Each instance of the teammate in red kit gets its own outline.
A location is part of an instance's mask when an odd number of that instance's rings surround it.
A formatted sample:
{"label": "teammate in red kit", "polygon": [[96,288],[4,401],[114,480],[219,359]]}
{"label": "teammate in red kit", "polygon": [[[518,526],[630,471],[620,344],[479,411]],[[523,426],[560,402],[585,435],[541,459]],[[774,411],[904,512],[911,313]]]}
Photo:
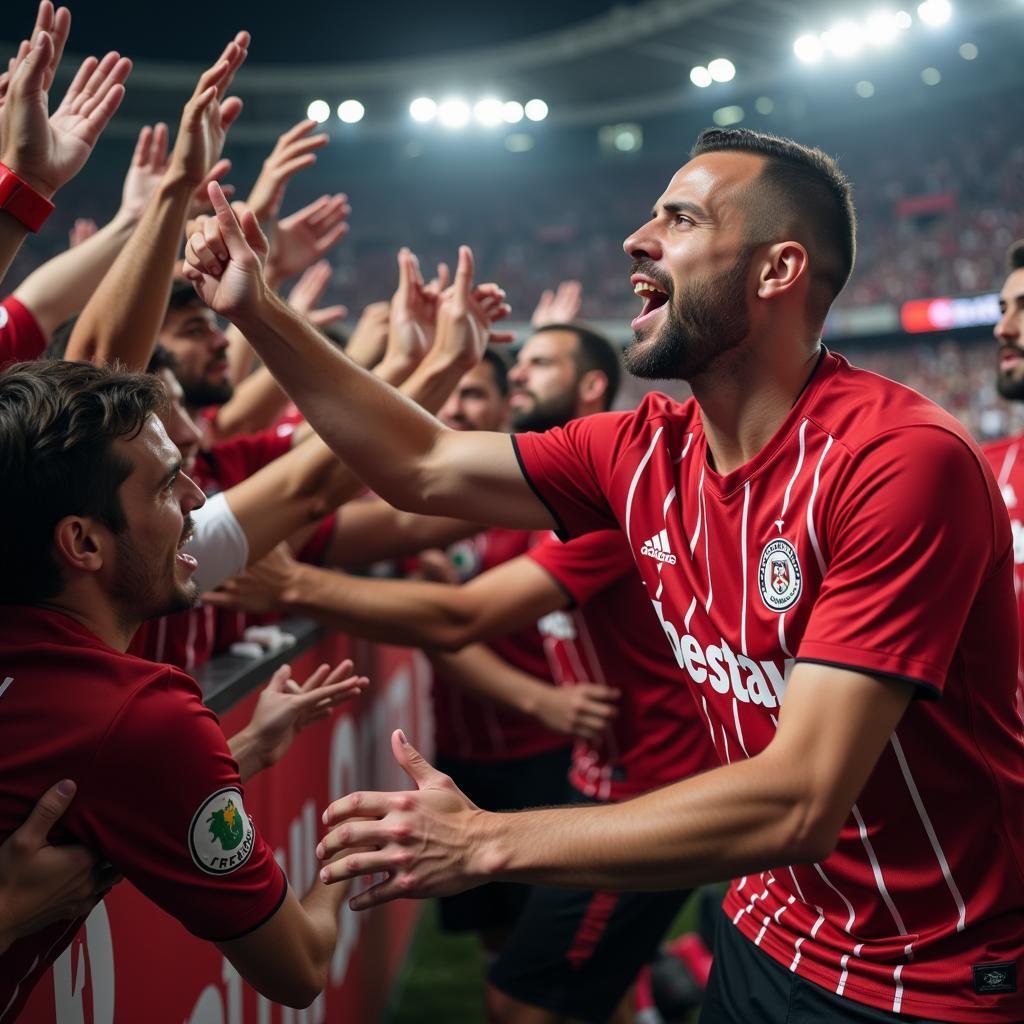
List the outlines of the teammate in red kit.
{"label": "teammate in red kit", "polygon": [[[734,129],[705,132],[643,226],[625,242],[635,290],[645,298],[628,361],[634,374],[688,379],[695,396],[683,405],[653,393],[634,412],[591,417],[545,433],[514,436],[454,433],[406,406],[298,324],[263,287],[251,247],[260,237],[251,217],[239,224],[215,185],[210,186],[230,258],[222,269],[204,272],[187,248],[189,275],[214,308],[235,320],[319,433],[377,492],[400,507],[578,534],[615,527],[624,532],[685,683],[694,687],[723,766],[619,805],[500,814],[481,812],[395,733],[394,754],[417,783],[418,793],[355,794],[331,805],[322,856],[348,853],[322,869],[325,880],[381,871],[388,878],[352,901],[360,909],[394,898],[452,892],[494,878],[596,888],[682,887],[733,877],[703,1013],[705,1022],[930,1021],[1010,1022],[1024,1019],[1019,967],[1024,941],[1024,747],[1014,706],[1018,644],[1010,528],[994,478],[981,452],[955,420],[911,390],[853,367],[820,345],[822,322],[853,267],[855,229],[849,186],[832,160],[819,151],[756,132]],[[344,409],[327,405],[327,394],[345,394]]]}
{"label": "teammate in red kit", "polygon": [[[0,732],[5,787],[0,795],[0,839],[13,834],[54,777],[74,779],[78,792],[50,839],[84,845],[197,935],[215,943],[245,979],[270,999],[305,1006],[323,989],[336,938],[340,897],[319,883],[299,902],[244,809],[243,780],[277,757],[299,726],[295,717],[278,714],[285,703],[301,704],[314,716],[339,698],[353,695],[366,681],[338,680],[346,668],[317,670],[293,703],[284,693],[286,674],[275,675],[277,690],[260,698],[280,727],[266,751],[244,737],[231,748],[193,680],[171,666],[149,663],[124,653],[142,619],[186,607],[195,599],[194,560],[181,551],[190,529],[189,514],[203,503],[202,493],[181,470],[181,459],[155,415],[164,393],[155,376],[123,374],[81,363],[48,362],[18,365],[0,376],[0,481],[19,500],[5,503],[0,534],[4,567],[0,640],[4,708]],[[79,916],[18,937],[0,957],[0,1007],[9,1020],[15,1018],[36,981],[73,938],[83,919]]]}
{"label": "teammate in red kit", "polygon": [[[1002,397],[1010,401],[1024,401],[1024,241],[1017,241],[1008,252],[1008,273],[1000,298],[1000,318],[995,327],[994,334],[999,344],[998,353],[997,389]],[[1014,584],[1021,623],[1024,624],[1024,477],[1024,436],[1018,435],[984,445],[982,449],[990,462],[1010,517],[1013,540]],[[1018,690],[1018,708],[1024,715],[1024,645],[1023,643],[1017,672]]]}

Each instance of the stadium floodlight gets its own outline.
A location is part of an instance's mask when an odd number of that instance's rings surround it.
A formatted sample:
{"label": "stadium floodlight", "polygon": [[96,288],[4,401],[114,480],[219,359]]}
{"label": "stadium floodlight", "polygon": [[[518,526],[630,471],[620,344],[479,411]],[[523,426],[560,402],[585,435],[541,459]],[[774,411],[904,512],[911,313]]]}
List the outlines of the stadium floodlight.
{"label": "stadium floodlight", "polygon": [[442,101],[438,108],[438,119],[443,126],[450,129],[462,129],[469,123],[471,115],[468,103],[461,98],[453,97]]}
{"label": "stadium floodlight", "polygon": [[929,86],[933,86],[939,84],[942,78],[940,71],[936,68],[932,67],[926,67],[921,73],[921,78],[924,83]]}
{"label": "stadium floodlight", "polygon": [[474,117],[478,124],[485,127],[495,127],[502,123],[503,117],[503,104],[501,100],[492,97],[488,97],[478,101],[473,108]]}
{"label": "stadium floodlight", "polygon": [[326,122],[330,116],[330,105],[324,100],[318,99],[311,102],[307,108],[307,118],[321,124]]}
{"label": "stadium floodlight", "polygon": [[943,26],[951,19],[953,11],[949,0],[926,0],[917,7],[917,12],[922,21],[928,25],[935,27]]}
{"label": "stadium floodlight", "polygon": [[689,77],[692,83],[699,88],[707,88],[712,84],[713,78],[708,68],[704,66],[697,66],[691,69]]}
{"label": "stadium floodlight", "polygon": [[885,10],[880,10],[872,13],[866,20],[864,30],[864,37],[868,43],[878,46],[886,46],[895,41],[899,34],[900,29],[895,16],[892,12]]}
{"label": "stadium floodlight", "polygon": [[416,122],[425,123],[432,121],[437,115],[438,105],[432,98],[423,96],[416,98],[410,103],[409,110],[410,115]]}
{"label": "stadium floodlight", "polygon": [[822,44],[835,56],[841,58],[849,58],[855,56],[862,48],[864,41],[864,31],[859,25],[851,21],[845,21],[838,23],[822,35]]}
{"label": "stadium floodlight", "polygon": [[856,83],[855,90],[858,96],[865,99],[873,97],[875,93],[875,88],[872,82],[866,80],[862,80]]}
{"label": "stadium floodlight", "polygon": [[913,20],[909,12],[902,10],[898,10],[894,16],[894,21],[898,29],[905,31],[911,27]]}
{"label": "stadium floodlight", "polygon": [[759,96],[755,102],[755,108],[758,113],[766,116],[771,114],[775,108],[775,104],[771,97],[765,96]]}
{"label": "stadium floodlight", "polygon": [[530,100],[526,103],[524,108],[526,117],[530,120],[536,122],[543,121],[548,115],[549,109],[548,105],[544,100],[535,98]]}
{"label": "stadium floodlight", "polygon": [[725,58],[718,58],[709,62],[708,67],[708,71],[714,81],[721,83],[729,82],[735,77],[736,73],[735,65],[729,60]]}
{"label": "stadium floodlight", "polygon": [[525,114],[523,104],[517,101],[511,100],[504,103],[502,109],[502,116],[504,121],[509,124],[515,124],[521,122]]}
{"label": "stadium floodlight", "polygon": [[365,107],[360,101],[353,99],[348,99],[340,103],[337,109],[337,116],[343,123],[350,124],[355,124],[362,120],[365,114]]}
{"label": "stadium floodlight", "polygon": [[964,43],[959,48],[959,54],[963,60],[974,61],[979,55],[979,49],[974,43]]}
{"label": "stadium floodlight", "polygon": [[712,117],[715,124],[721,127],[726,127],[740,122],[744,119],[745,115],[743,108],[737,105],[731,105],[717,109],[713,112]]}
{"label": "stadium floodlight", "polygon": [[825,53],[821,38],[817,35],[811,34],[806,34],[799,37],[795,42],[793,47],[796,58],[805,63],[816,63],[820,61]]}

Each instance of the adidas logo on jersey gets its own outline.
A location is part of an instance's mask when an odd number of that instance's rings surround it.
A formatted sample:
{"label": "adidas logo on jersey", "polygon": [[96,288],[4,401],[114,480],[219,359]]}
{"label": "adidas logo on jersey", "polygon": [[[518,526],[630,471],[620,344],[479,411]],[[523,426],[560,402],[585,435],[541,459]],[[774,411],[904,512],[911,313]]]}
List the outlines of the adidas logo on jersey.
{"label": "adidas logo on jersey", "polygon": [[676,564],[677,560],[676,556],[670,552],[667,530],[662,530],[643,545],[641,549],[641,554],[660,562],[672,565]]}

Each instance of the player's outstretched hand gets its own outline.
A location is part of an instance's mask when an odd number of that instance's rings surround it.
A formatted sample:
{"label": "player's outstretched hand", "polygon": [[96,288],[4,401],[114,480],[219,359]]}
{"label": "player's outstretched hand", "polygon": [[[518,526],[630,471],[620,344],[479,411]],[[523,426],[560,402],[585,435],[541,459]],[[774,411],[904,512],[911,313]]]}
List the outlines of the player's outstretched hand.
{"label": "player's outstretched hand", "polygon": [[211,180],[211,173],[216,170],[229,128],[241,112],[243,102],[237,97],[226,98],[225,94],[238,70],[247,57],[250,38],[248,31],[240,31],[227,45],[215,64],[200,76],[192,95],[184,107],[170,162],[172,169],[197,188]]}
{"label": "player's outstretched hand", "polygon": [[58,68],[70,28],[71,17],[67,8],[54,9],[50,0],[42,0],[31,39],[23,41],[14,59],[9,64],[0,113],[0,161],[42,194],[50,196],[79,173],[124,96],[124,83],[131,69],[131,61],[112,51],[100,59],[90,56],[84,60],[57,109],[50,115],[48,94]]}
{"label": "player's outstretched hand", "polygon": [[531,327],[540,328],[555,323],[568,323],[575,319],[581,307],[582,299],[582,286],[579,281],[567,280],[559,283],[556,290],[544,290],[531,317]]}
{"label": "player's outstretched hand", "polygon": [[357,792],[332,803],[324,813],[323,822],[332,828],[317,847],[318,859],[329,862],[321,869],[321,879],[328,884],[366,874],[387,873],[389,878],[351,899],[350,907],[358,911],[399,898],[423,898],[460,892],[487,881],[485,874],[474,863],[475,824],[483,814],[456,786],[450,777],[436,770],[408,742],[400,729],[392,734],[392,749],[396,760],[417,787],[415,791],[388,793]]}
{"label": "player's outstretched hand", "polygon": [[63,780],[52,787],[42,796],[25,822],[0,847],[0,953],[16,939],[33,933],[59,920],[73,920],[87,915],[119,877],[109,869],[98,869],[96,859],[90,851],[79,845],[50,846],[48,835],[71,804],[76,791],[75,782]]}
{"label": "player's outstretched hand", "polygon": [[586,682],[547,688],[551,689],[537,709],[536,716],[541,722],[554,731],[587,739],[597,739],[607,730],[618,714],[618,702],[620,691],[606,685]]}
{"label": "player's outstretched hand", "polygon": [[286,752],[297,735],[310,723],[328,717],[332,708],[360,695],[369,683],[368,677],[353,674],[353,661],[345,660],[332,669],[329,664],[321,664],[302,685],[292,679],[290,665],[280,667],[260,694],[251,719],[245,730],[249,735],[250,745],[260,769],[275,765]]}
{"label": "player's outstretched hand", "polygon": [[252,565],[244,572],[224,582],[218,590],[203,594],[202,601],[212,606],[239,610],[256,614],[262,614],[280,610],[284,593],[293,580],[298,564],[286,543],[281,543]]}
{"label": "player's outstretched hand", "polygon": [[489,341],[509,341],[513,335],[495,333],[492,325],[510,314],[510,307],[505,301],[505,292],[495,284],[473,285],[474,259],[471,248],[464,245],[459,248],[458,264],[453,284],[441,296],[438,307],[435,351],[469,370],[479,362]]}
{"label": "player's outstretched hand", "polygon": [[247,204],[262,224],[276,220],[287,187],[292,177],[299,171],[316,163],[316,151],[326,145],[329,140],[325,133],[313,134],[318,124],[309,118],[300,122],[280,136],[266,160],[247,200]]}
{"label": "player's outstretched hand", "polygon": [[264,294],[263,264],[267,257],[268,244],[252,212],[244,209],[239,219],[218,183],[213,182],[208,185],[208,192],[215,214],[203,223],[203,230],[193,232],[186,243],[183,276],[191,282],[204,302],[217,313],[229,319],[254,307]]}
{"label": "player's outstretched hand", "polygon": [[318,306],[319,302],[332,276],[332,269],[328,260],[319,260],[306,269],[292,288],[287,299],[288,303],[295,311],[300,313],[315,326],[321,329],[346,317],[348,312],[344,305]]}
{"label": "player's outstretched hand", "polygon": [[324,256],[344,237],[348,230],[348,217],[351,211],[346,194],[325,195],[278,222],[272,234],[273,239],[268,266],[268,275],[274,283],[279,283],[299,273]]}

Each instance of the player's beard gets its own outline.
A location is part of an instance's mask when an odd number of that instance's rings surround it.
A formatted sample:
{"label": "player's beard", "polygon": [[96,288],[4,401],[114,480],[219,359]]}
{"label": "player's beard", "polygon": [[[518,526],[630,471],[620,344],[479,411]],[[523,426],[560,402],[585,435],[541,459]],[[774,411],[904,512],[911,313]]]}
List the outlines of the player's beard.
{"label": "player's beard", "polygon": [[1011,401],[1024,401],[1024,365],[1005,373],[998,369],[996,383],[998,393],[1003,399]]}
{"label": "player's beard", "polygon": [[514,432],[536,431],[540,432],[564,425],[576,416],[576,391],[575,384],[572,390],[546,399],[536,399],[532,406],[512,410],[511,425]]}
{"label": "player's beard", "polygon": [[[665,324],[653,338],[645,338],[641,332],[635,332],[633,342],[624,350],[625,368],[636,377],[655,380],[680,379],[690,381],[706,372],[722,354],[739,346],[749,333],[750,321],[746,300],[746,284],[755,249],[748,247],[739,254],[733,266],[716,277],[690,280],[668,297]],[[638,272],[644,273],[642,261],[638,266]]]}
{"label": "player's beard", "polygon": [[224,405],[233,397],[234,391],[233,383],[226,378],[218,383],[210,382],[202,378],[187,382],[179,376],[184,396],[184,401],[187,408],[193,410],[214,406]]}
{"label": "player's beard", "polygon": [[117,571],[112,596],[118,607],[123,625],[133,630],[145,620],[186,610],[194,605],[198,597],[198,588],[191,578],[181,583],[177,578],[176,549],[171,552],[169,565],[166,559],[158,559],[139,550],[126,531],[115,537],[117,557]]}

